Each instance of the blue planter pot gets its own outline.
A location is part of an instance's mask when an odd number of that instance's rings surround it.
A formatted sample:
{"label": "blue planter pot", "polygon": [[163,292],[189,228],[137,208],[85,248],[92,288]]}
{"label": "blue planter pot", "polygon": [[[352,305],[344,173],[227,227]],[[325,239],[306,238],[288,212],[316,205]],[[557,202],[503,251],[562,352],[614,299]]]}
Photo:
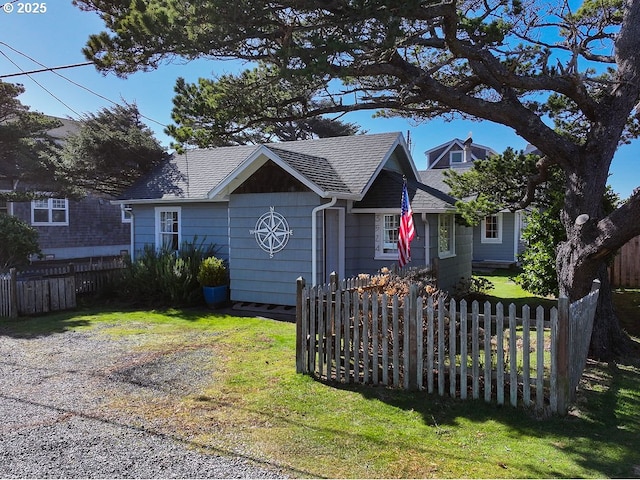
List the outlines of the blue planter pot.
{"label": "blue planter pot", "polygon": [[212,287],[203,287],[203,292],[205,301],[209,307],[216,308],[220,307],[226,303],[228,295],[228,288],[227,284],[222,286]]}

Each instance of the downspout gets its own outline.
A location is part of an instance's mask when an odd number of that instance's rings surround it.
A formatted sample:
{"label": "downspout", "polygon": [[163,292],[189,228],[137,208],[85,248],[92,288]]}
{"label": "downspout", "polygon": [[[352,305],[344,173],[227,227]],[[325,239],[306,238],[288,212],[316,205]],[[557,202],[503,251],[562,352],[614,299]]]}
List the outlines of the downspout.
{"label": "downspout", "polygon": [[311,281],[312,286],[316,285],[317,279],[317,213],[321,211],[329,208],[335,205],[337,201],[337,197],[333,197],[329,203],[319,205],[312,210],[312,283]]}
{"label": "downspout", "polygon": [[124,204],[120,204],[121,210],[123,213],[123,217],[125,212],[129,213],[131,219],[130,226],[130,259],[133,263],[135,254],[134,251],[134,216],[132,207],[126,208]]}
{"label": "downspout", "polygon": [[421,213],[421,217],[424,227],[424,238],[425,260],[425,266],[430,269],[431,267],[431,260],[429,255],[430,245],[430,238],[429,236],[430,232],[430,228],[426,213]]}

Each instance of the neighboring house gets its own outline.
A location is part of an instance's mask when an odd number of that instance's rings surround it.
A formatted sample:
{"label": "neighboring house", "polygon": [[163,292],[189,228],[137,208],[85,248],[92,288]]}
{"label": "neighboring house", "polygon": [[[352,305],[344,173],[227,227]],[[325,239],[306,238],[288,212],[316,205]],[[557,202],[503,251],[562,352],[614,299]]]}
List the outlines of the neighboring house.
{"label": "neighboring house", "polygon": [[300,275],[310,284],[324,283],[333,270],[342,278],[363,273],[375,273],[382,267],[397,264],[397,242],[403,175],[407,180],[414,221],[417,234],[411,246],[412,260],[410,267],[429,265],[437,268],[439,287],[449,289],[463,277],[471,276],[471,230],[455,223],[454,199],[438,190],[422,184],[402,134],[389,133],[194,150],[173,156],[166,164],[138,182],[115,203],[127,206],[131,213],[133,233],[131,250],[134,254],[149,245],[176,249],[184,242],[204,238],[219,248],[219,255],[228,261],[230,272],[230,296],[232,301],[295,306],[295,281]]}
{"label": "neighboring house", "polygon": [[[38,242],[43,255],[42,260],[69,260],[102,257],[117,256],[129,251],[130,239],[130,219],[125,217],[119,206],[111,203],[112,198],[101,194],[91,193],[81,200],[74,200],[63,198],[45,198],[28,202],[12,202],[0,201],[0,212],[16,216],[36,229],[39,235]],[[72,120],[57,118],[63,125],[48,132],[60,143],[64,141],[65,136],[77,130],[77,123]],[[6,178],[0,179],[0,190],[9,191],[19,190],[25,186]]]}
{"label": "neighboring house", "polygon": [[[518,260],[517,256],[522,250],[521,232],[523,227],[523,212],[504,211],[485,217],[479,226],[473,227],[473,262],[474,268],[483,268],[508,267],[516,264]],[[469,137],[464,141],[457,138],[426,151],[427,170],[420,172],[420,177],[423,183],[430,185],[444,192],[449,193],[450,189],[444,182],[445,171],[450,168],[463,171],[472,167],[475,160],[487,158],[498,153],[489,147],[473,143],[472,139]]]}
{"label": "neighboring house", "polygon": [[38,232],[38,241],[44,260],[72,260],[101,257],[117,256],[129,252],[130,238],[130,224],[128,219],[124,219],[119,207],[111,203],[112,198],[91,194],[81,200],[73,200],[62,198],[48,198],[26,202],[14,202],[8,204],[8,212],[34,227]]}

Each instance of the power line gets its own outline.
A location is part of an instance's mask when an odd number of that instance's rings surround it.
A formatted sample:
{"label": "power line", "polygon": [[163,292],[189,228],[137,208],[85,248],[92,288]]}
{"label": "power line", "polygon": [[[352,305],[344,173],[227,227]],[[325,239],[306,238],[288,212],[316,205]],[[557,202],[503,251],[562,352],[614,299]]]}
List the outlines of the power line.
{"label": "power line", "polygon": [[[30,79],[46,92],[72,112],[77,116],[80,117],[80,114],[73,109],[41,84],[30,75],[25,73]],[[3,56],[17,68],[22,71],[22,69],[11,59],[3,52],[1,50],[0,53]]]}
{"label": "power line", "polygon": [[[32,74],[36,73],[40,73],[49,71],[55,73],[55,70],[59,70],[63,69],[74,68],[84,66],[93,65],[93,62],[86,62],[74,64],[55,67],[45,68],[23,72],[8,74],[0,75],[0,79]],[[4,42],[0,42],[5,45]]]}
{"label": "power line", "polygon": [[18,2],[23,0],[12,0],[8,2],[3,3],[5,4],[0,5],[0,9],[3,9],[5,5],[17,3]]}
{"label": "power line", "polygon": [[[84,86],[57,72],[56,70],[60,69],[71,68],[88,65],[93,65],[93,62],[88,62],[58,67],[48,67],[30,56],[16,49],[4,42],[0,41],[0,44],[5,46],[14,52],[24,57],[44,68],[37,70],[26,72],[23,70],[5,54],[0,51],[0,53],[23,73],[4,75],[0,75],[0,78],[4,78],[21,75],[26,75],[42,88],[79,117],[81,116],[36,81],[29,75],[33,73],[50,72],[80,88],[114,105],[119,105],[118,103]],[[141,117],[147,120],[163,127],[168,126],[160,122],[144,115],[140,113]],[[12,4],[19,0],[15,0]]]}

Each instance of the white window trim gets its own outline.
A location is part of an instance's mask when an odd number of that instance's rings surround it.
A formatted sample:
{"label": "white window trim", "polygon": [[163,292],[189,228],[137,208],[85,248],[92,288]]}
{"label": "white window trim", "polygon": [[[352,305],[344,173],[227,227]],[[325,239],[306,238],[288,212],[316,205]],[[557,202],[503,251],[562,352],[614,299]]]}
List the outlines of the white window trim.
{"label": "white window trim", "polygon": [[13,202],[7,201],[6,202],[6,214],[11,215],[13,215]]}
{"label": "white window trim", "polygon": [[488,238],[486,234],[486,217],[482,219],[481,224],[481,243],[486,244],[502,244],[503,224],[503,217],[501,212],[494,215],[487,215],[497,217],[498,238]]}
{"label": "white window trim", "polygon": [[[455,244],[455,214],[438,214],[438,257],[442,259],[454,257],[456,256]],[[446,218],[446,219],[449,224],[450,245],[450,249],[446,251],[441,251],[440,248],[441,248],[440,235],[441,221]]]}
{"label": "white window trim", "polygon": [[160,250],[162,247],[161,234],[160,227],[161,223],[160,220],[161,212],[178,212],[178,248],[182,243],[182,222],[181,207],[177,206],[168,206],[166,207],[155,207],[155,241],[156,249]]}
{"label": "white window trim", "polygon": [[121,209],[121,222],[124,223],[132,223],[131,209],[131,205],[127,204]]}
{"label": "white window trim", "polygon": [[[449,162],[450,166],[459,165],[463,164],[464,162],[464,150],[451,150],[449,153]],[[453,161],[453,154],[455,153],[459,153],[460,155],[460,161],[458,162]]]}
{"label": "white window trim", "polygon": [[385,215],[394,215],[399,216],[398,212],[384,212],[375,214],[375,243],[374,260],[398,260],[397,244],[395,250],[390,252],[384,252],[384,227],[385,223],[384,221]]}
{"label": "white window trim", "polygon": [[[69,204],[68,199],[52,198],[42,199],[47,201],[48,221],[44,222],[35,222],[35,200],[31,200],[31,225],[36,226],[69,226]],[[55,200],[64,200],[65,222],[52,222],[53,202]],[[38,210],[44,210],[44,208],[38,208]],[[61,210],[63,209],[57,208],[55,210]]]}

